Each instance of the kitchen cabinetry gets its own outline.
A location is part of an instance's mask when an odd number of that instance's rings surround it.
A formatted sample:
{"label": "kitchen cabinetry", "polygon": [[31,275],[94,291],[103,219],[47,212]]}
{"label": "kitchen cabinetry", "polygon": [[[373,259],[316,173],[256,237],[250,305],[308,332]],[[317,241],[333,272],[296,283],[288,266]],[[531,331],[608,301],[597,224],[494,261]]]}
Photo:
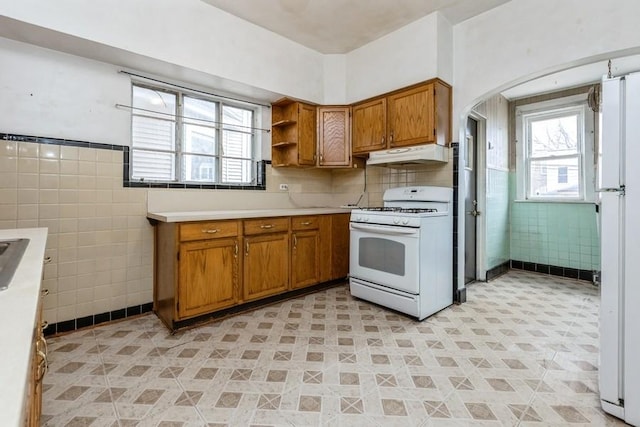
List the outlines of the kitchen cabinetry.
{"label": "kitchen cabinetry", "polygon": [[349,213],[304,215],[243,219],[184,222],[159,222],[155,224],[154,310],[160,319],[172,330],[192,323],[201,316],[228,309],[233,310],[242,304],[260,300],[348,276],[349,263]]}
{"label": "kitchen cabinetry", "polygon": [[[44,337],[44,330],[47,326],[46,322],[43,322],[42,315],[42,302],[40,298],[38,305],[36,323],[34,329],[33,341],[30,364],[30,373],[28,381],[28,392],[27,390],[28,401],[25,425],[29,427],[39,427],[42,408],[43,378],[48,368],[47,351],[46,341]],[[42,290],[42,296],[48,295],[48,290]]]}
{"label": "kitchen cabinetry", "polygon": [[252,300],[280,293],[288,289],[289,285],[289,217],[282,218],[269,218],[244,221],[244,243],[245,247],[244,274],[244,300]]}
{"label": "kitchen cabinetry", "polygon": [[351,128],[350,107],[346,106],[323,106],[318,108],[318,167],[323,168],[355,168],[364,166],[364,162],[359,158],[352,158],[351,137]]}
{"label": "kitchen cabinetry", "polygon": [[316,166],[316,106],[285,98],[272,104],[272,167],[295,166],[302,167]]}
{"label": "kitchen cabinetry", "polygon": [[448,145],[451,139],[451,86],[438,79],[434,79],[427,82],[416,85],[387,94],[383,97],[357,104],[353,108],[353,154],[364,154],[373,151],[422,144],[435,143],[441,145]]}
{"label": "kitchen cabinetry", "polygon": [[320,249],[320,281],[322,282],[334,280],[346,277],[349,272],[349,213],[341,213],[343,214],[324,215],[319,217]]}
{"label": "kitchen cabinetry", "polygon": [[319,222],[317,216],[302,216],[298,217],[292,217],[292,239],[291,262],[291,288],[295,289],[319,283],[320,279],[320,237],[318,229]]}
{"label": "kitchen cabinetry", "polygon": [[353,129],[352,140],[352,151],[354,155],[382,149],[386,148],[386,109],[387,102],[385,98],[381,98],[355,105],[353,107],[353,113],[352,125]]}
{"label": "kitchen cabinetry", "polygon": [[210,222],[180,225],[179,274],[178,296],[179,300],[177,312],[180,319],[191,317],[233,305],[238,302],[239,278],[239,252],[238,221],[225,221],[223,222]]}

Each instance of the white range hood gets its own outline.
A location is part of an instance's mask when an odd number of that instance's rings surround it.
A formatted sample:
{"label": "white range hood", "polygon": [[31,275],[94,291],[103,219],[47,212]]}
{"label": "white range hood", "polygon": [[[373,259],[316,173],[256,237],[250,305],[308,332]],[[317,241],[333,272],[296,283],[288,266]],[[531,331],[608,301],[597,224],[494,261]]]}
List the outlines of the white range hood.
{"label": "white range hood", "polygon": [[371,152],[366,163],[368,165],[393,167],[398,168],[403,168],[422,165],[435,162],[442,163],[448,162],[449,158],[449,148],[441,145],[433,144],[426,144],[424,145]]}

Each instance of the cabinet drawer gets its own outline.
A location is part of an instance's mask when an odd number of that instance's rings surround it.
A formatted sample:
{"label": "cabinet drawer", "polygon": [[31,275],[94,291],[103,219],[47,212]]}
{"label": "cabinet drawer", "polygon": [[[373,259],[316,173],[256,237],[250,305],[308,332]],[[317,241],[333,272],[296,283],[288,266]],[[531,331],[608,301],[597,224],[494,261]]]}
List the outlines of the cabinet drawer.
{"label": "cabinet drawer", "polygon": [[247,235],[259,234],[275,232],[288,232],[289,228],[289,217],[279,217],[275,218],[264,218],[253,220],[244,220],[244,234]]}
{"label": "cabinet drawer", "polygon": [[209,239],[215,238],[237,236],[238,234],[238,221],[214,221],[206,222],[199,222],[180,225],[180,241],[189,241]]}
{"label": "cabinet drawer", "polygon": [[310,216],[295,216],[291,217],[292,230],[296,231],[301,230],[308,230],[317,229],[319,220],[317,216],[314,215]]}

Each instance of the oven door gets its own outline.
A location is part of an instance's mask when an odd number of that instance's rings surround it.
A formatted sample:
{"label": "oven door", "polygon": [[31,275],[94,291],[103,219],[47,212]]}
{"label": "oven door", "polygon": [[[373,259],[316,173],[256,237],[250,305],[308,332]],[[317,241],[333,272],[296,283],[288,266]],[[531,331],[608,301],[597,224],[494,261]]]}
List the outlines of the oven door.
{"label": "oven door", "polygon": [[413,294],[419,294],[419,228],[412,228],[372,224],[350,223],[350,276],[356,278]]}

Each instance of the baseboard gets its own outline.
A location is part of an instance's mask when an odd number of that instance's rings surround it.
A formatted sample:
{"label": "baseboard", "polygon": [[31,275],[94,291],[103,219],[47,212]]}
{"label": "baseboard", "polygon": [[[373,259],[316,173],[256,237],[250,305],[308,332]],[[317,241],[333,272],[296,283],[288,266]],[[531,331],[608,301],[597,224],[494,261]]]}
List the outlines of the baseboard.
{"label": "baseboard", "polygon": [[455,294],[454,299],[454,303],[459,304],[465,303],[467,301],[466,292],[466,288],[462,288],[464,289],[458,289]]}
{"label": "baseboard", "polygon": [[152,311],[153,303],[149,302],[149,303],[142,304],[116,310],[65,321],[51,324],[48,325],[44,331],[45,336],[49,336],[62,333],[70,332],[75,330],[89,327],[104,323],[138,315]]}
{"label": "baseboard", "polygon": [[486,281],[490,281],[508,272],[510,268],[510,261],[505,261],[505,262],[486,271]]}
{"label": "baseboard", "polygon": [[569,278],[587,281],[593,283],[595,271],[570,268],[536,263],[526,262],[515,260],[510,260],[510,266],[512,269],[516,269],[529,271],[552,275],[567,278]]}

